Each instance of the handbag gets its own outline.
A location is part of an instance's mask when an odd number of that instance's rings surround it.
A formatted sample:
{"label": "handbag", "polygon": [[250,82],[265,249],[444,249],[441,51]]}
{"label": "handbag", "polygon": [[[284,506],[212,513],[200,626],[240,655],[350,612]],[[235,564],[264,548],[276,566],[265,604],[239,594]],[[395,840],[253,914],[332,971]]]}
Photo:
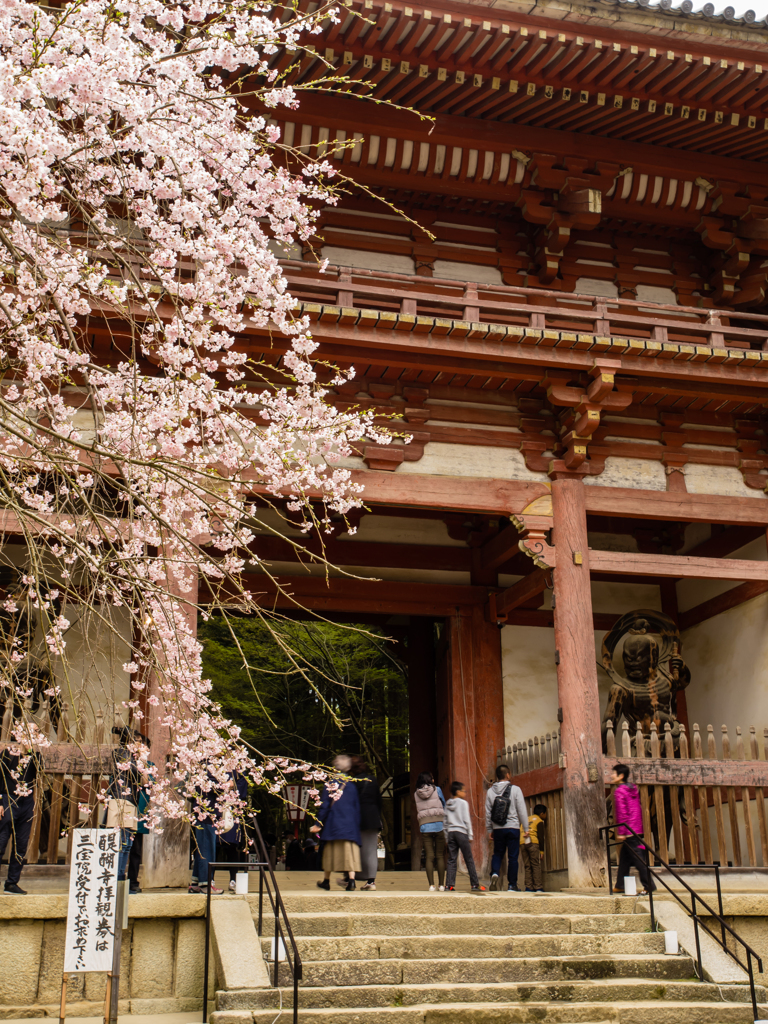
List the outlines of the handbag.
{"label": "handbag", "polygon": [[121,828],[136,831],[138,826],[138,817],[136,804],[126,799],[110,798],[107,804],[106,826],[112,828]]}

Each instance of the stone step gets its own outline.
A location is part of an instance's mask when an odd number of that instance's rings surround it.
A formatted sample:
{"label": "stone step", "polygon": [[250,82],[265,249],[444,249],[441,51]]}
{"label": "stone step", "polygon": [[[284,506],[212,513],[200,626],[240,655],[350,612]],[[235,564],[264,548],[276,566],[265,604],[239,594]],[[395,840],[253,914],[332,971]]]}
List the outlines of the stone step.
{"label": "stone step", "polygon": [[[404,914],[408,913],[427,914],[493,914],[504,913],[561,915],[632,914],[637,901],[633,898],[614,896],[562,896],[558,894],[494,893],[479,894],[438,892],[421,894],[409,892],[398,894],[357,891],[351,894],[339,889],[331,892],[285,893],[283,899],[289,917],[296,913],[316,913],[335,912]],[[248,898],[253,909],[258,907],[258,894],[251,894]]]}
{"label": "stone step", "polygon": [[619,978],[672,980],[694,978],[693,963],[688,956],[642,955],[609,955],[499,958],[489,957],[470,959],[393,959],[309,961],[303,964],[303,987],[386,985],[443,983],[468,983],[569,981],[585,979],[614,979]]}
{"label": "stone step", "polygon": [[[432,935],[385,937],[380,935],[331,937],[317,936],[299,936],[297,942],[302,962],[341,960],[354,961],[384,959],[430,960],[435,959],[457,960],[494,957],[498,958],[615,955],[664,954],[664,938],[662,934],[646,933],[608,934],[515,935]],[[262,947],[266,955],[269,951],[272,939],[262,938]]]}
{"label": "stone step", "polygon": [[[721,1003],[716,1006],[707,1001],[644,1000],[629,1004],[617,1004],[610,1006],[586,1002],[580,1005],[546,1002],[529,1002],[525,1004],[449,1003],[438,1006],[428,1005],[407,1006],[400,1004],[376,1007],[343,1009],[333,1008],[300,1008],[300,1024],[647,1024],[651,1021],[655,1024],[752,1024],[752,1006],[735,1003]],[[211,1024],[274,1024],[275,1008],[268,1009],[216,1011],[211,1018]],[[768,1019],[768,1007],[761,1010],[761,1019]]]}
{"label": "stone step", "polygon": [[[330,912],[289,912],[289,921],[296,936],[392,935],[397,936],[420,935],[509,935],[602,934],[634,933],[650,931],[650,916],[646,914],[602,914],[578,915],[541,913],[537,915],[498,912],[499,904],[495,902],[496,913],[479,913],[469,912],[459,915],[452,913],[416,913],[390,914],[377,912],[378,908],[361,908],[354,913],[334,910]],[[265,913],[265,932],[269,931],[269,918]]]}
{"label": "stone step", "polygon": [[[682,980],[662,982],[628,978],[593,981],[580,980],[555,982],[462,984],[455,983],[349,986],[300,989],[299,999],[302,1015],[312,1009],[344,1010],[453,1004],[484,1004],[495,1006],[561,1005],[575,1007],[601,1005],[603,1016],[609,1016],[606,1011],[618,1005],[644,1003],[663,1005],[670,1001],[677,1003],[709,1004],[711,1020],[717,1020],[722,1006],[731,1004],[751,1010],[749,986],[719,985]],[[217,1009],[230,1011],[272,1009],[279,1008],[279,993],[273,989],[216,992]],[[292,986],[287,970],[281,980],[283,1005],[292,1005]],[[594,1012],[584,1020],[600,1019],[600,1012]],[[765,1000],[765,992],[761,987],[758,998]]]}

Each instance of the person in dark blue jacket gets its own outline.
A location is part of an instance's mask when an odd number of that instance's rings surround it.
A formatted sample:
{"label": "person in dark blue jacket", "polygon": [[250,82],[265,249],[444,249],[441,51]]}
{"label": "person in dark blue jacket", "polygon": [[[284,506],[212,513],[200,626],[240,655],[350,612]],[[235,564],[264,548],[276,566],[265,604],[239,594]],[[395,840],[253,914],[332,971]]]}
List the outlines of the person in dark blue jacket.
{"label": "person in dark blue jacket", "polygon": [[[324,844],[322,862],[324,880],[316,884],[324,890],[330,890],[330,876],[332,872],[346,872],[350,878],[346,886],[347,891],[356,890],[355,874],[361,870],[360,848],[361,844],[360,825],[360,805],[356,784],[352,781],[326,785],[318,814],[321,825],[312,826],[310,831],[321,832],[321,838]],[[339,755],[333,764],[339,772],[346,774],[350,771],[351,760],[346,755]],[[340,788],[342,794],[334,799]]]}

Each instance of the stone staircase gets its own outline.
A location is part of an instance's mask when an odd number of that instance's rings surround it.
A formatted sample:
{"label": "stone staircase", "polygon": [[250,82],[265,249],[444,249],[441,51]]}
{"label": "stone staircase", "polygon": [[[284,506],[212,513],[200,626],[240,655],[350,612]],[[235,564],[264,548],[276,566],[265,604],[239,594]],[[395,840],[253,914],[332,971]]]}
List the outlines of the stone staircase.
{"label": "stone staircase", "polygon": [[[748,985],[717,985],[698,982],[690,956],[665,956],[663,935],[651,933],[649,915],[634,912],[635,900],[620,897],[510,894],[401,894],[331,892],[283,895],[305,968],[299,1000],[301,1024],[517,1024],[521,1022],[558,1022],[562,1024],[745,1024],[753,1020]],[[213,1024],[273,1024],[281,1002],[277,990],[217,992]],[[282,1012],[276,1024],[290,1024],[293,992],[287,967],[283,967]],[[758,1001],[765,1002],[765,990],[758,990]],[[269,939],[264,939],[264,954],[269,955]]]}

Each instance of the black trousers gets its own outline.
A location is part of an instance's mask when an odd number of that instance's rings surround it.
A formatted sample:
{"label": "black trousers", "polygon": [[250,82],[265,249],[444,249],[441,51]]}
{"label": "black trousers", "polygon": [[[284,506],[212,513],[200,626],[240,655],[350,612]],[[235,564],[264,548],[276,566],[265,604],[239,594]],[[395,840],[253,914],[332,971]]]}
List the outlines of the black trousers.
{"label": "black trousers", "polygon": [[448,852],[446,883],[448,887],[455,885],[459,851],[463,854],[470,878],[471,887],[476,887],[480,885],[472,853],[471,844],[467,834],[459,831],[449,831],[447,844]]}
{"label": "black trousers", "polygon": [[647,859],[647,852],[645,848],[640,848],[640,840],[634,836],[629,836],[624,839],[620,851],[616,884],[617,889],[624,889],[624,879],[629,873],[632,866],[637,868],[643,888],[647,891],[654,891],[656,887],[649,870]]}
{"label": "black trousers", "polygon": [[[217,860],[228,863],[237,864],[241,864],[246,862],[246,853],[242,843],[230,843],[219,839],[217,845]],[[234,881],[237,873],[237,868],[233,867],[229,869],[230,881]]]}
{"label": "black trousers", "polygon": [[127,874],[131,887],[138,887],[138,877],[143,855],[143,834],[138,832],[134,836],[133,843],[130,850]]}
{"label": "black trousers", "polygon": [[26,852],[32,826],[34,809],[34,797],[31,795],[10,806],[5,796],[2,801],[4,812],[0,822],[0,860],[2,858],[10,839],[9,862],[6,885],[13,884],[18,884],[25,861]]}

